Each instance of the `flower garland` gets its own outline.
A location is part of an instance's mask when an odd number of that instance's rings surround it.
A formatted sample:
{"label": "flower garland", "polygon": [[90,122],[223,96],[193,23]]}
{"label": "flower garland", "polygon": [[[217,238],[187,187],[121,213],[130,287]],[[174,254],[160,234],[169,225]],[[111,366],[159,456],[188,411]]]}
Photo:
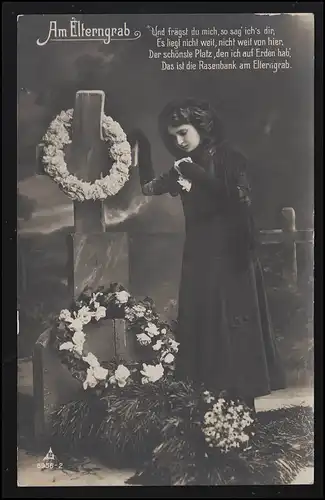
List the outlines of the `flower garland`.
{"label": "flower garland", "polygon": [[43,157],[44,171],[59,185],[60,189],[72,199],[81,202],[88,200],[104,200],[109,196],[114,196],[121,190],[129,178],[129,170],[131,163],[131,148],[126,136],[120,125],[110,117],[102,114],[102,128],[104,141],[109,144],[109,149],[108,153],[110,157],[114,162],[108,175],[93,182],[86,182],[79,179],[68,171],[67,165],[65,161],[63,147],[71,143],[70,132],[73,115],[73,108],[60,113],[51,123],[43,139],[44,146],[43,151]]}
{"label": "flower garland", "polygon": [[[148,298],[138,303],[121,285],[113,284],[107,290],[101,289],[95,292],[87,289],[75,303],[71,310],[65,309],[61,311],[55,326],[55,345],[60,354],[62,362],[67,365],[73,376],[82,381],[84,390],[89,388],[106,389],[109,385],[123,387],[134,382],[144,384],[157,381],[174,370],[175,355],[178,351],[178,345],[168,324],[161,322],[158,315],[154,310],[154,306],[152,300]],[[85,352],[86,333],[82,330],[84,326],[91,322],[97,322],[105,318],[115,318],[117,317],[126,319],[128,331],[135,336],[139,345],[152,348],[151,364],[142,363],[142,369],[138,370],[138,363],[129,364],[112,362],[100,364],[96,356],[90,352]]]}

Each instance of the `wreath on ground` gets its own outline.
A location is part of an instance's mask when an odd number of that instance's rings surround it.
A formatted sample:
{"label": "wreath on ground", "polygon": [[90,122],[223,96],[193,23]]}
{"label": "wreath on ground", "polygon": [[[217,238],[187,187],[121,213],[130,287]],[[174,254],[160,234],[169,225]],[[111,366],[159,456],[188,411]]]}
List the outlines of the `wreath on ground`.
{"label": "wreath on ground", "polygon": [[108,175],[102,178],[96,180],[92,183],[81,180],[69,172],[64,157],[64,147],[71,143],[70,132],[73,116],[73,109],[70,109],[62,112],[50,123],[49,127],[42,140],[43,148],[43,155],[42,159],[44,166],[44,170],[59,186],[61,190],[73,200],[81,202],[88,200],[105,200],[107,197],[116,195],[123,187],[129,179],[129,169],[131,165],[131,148],[126,136],[119,123],[115,121],[110,117],[102,114],[102,127],[103,139],[108,145],[108,156],[113,160],[113,164]]}
{"label": "wreath on ground", "polygon": [[[133,484],[176,485],[269,484],[289,484],[302,468],[312,463],[313,447],[313,413],[311,408],[297,407],[280,409],[255,415],[242,401],[229,398],[226,394],[213,394],[204,388],[193,387],[191,383],[174,379],[174,366],[179,344],[175,340],[172,328],[161,320],[150,297],[138,302],[120,284],[112,284],[109,288],[85,291],[69,310],[61,311],[54,328],[54,344],[62,361],[82,384],[84,390],[81,398],[59,407],[52,415],[53,450],[63,463],[63,455],[90,454],[95,452],[111,466],[135,467],[138,473],[129,481]],[[135,335],[140,348],[152,350],[150,364],[139,362],[125,363],[118,359],[101,365],[93,353],[85,351],[85,336],[83,325],[107,318],[125,318],[128,335]]]}
{"label": "wreath on ground", "polygon": [[[81,381],[85,390],[96,389],[97,394],[102,392],[110,386],[117,386],[121,388],[133,383],[145,384],[157,381],[164,376],[170,376],[174,370],[174,363],[179,344],[175,340],[173,333],[168,323],[161,321],[150,298],[138,301],[128,293],[122,285],[113,283],[106,290],[102,287],[95,291],[86,289],[72,306],[70,310],[66,309],[61,311],[55,326],[55,347],[59,352],[61,360],[68,368],[74,377]],[[150,357],[151,363],[127,363],[118,359],[101,364],[95,355],[85,349],[86,337],[83,327],[89,323],[111,318],[122,318],[126,320],[127,330],[128,335],[134,336],[139,345],[151,349]]]}

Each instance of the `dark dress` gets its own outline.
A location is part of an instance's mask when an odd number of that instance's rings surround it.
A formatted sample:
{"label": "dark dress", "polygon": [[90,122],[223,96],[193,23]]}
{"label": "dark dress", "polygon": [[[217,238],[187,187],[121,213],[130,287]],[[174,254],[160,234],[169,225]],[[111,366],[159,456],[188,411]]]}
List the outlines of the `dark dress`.
{"label": "dark dress", "polygon": [[248,399],[264,395],[285,387],[283,370],[277,350],[269,315],[261,266],[257,254],[255,231],[251,211],[250,188],[247,178],[245,157],[224,143],[211,148],[197,149],[192,155],[193,165],[181,165],[181,170],[192,182],[191,191],[185,192],[177,182],[177,174],[172,170],[146,183],[145,194],[159,194],[168,193],[181,196],[185,218],[186,237],[184,247],[178,309],[177,339],[180,343],[176,364],[176,373],[179,378],[191,381],[215,392],[227,391],[228,394]]}

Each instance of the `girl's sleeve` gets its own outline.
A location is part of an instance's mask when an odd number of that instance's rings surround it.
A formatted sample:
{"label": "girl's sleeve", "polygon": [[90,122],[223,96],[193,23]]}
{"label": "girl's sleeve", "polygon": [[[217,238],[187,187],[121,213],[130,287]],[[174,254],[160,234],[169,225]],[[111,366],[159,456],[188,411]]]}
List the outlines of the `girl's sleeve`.
{"label": "girl's sleeve", "polygon": [[149,142],[145,135],[139,130],[136,137],[139,147],[138,161],[140,182],[143,194],[147,196],[160,195],[168,193],[176,197],[179,193],[176,180],[171,171],[160,175],[156,177],[155,174],[152,163],[151,154],[151,147]]}
{"label": "girl's sleeve", "polygon": [[258,231],[255,224],[252,207],[252,190],[247,171],[247,166],[245,158],[241,157],[239,161],[236,163],[236,167],[234,170],[234,175],[233,182],[234,190],[233,195],[236,212],[240,222],[241,230],[243,231],[245,239],[250,249],[255,249],[258,243]]}
{"label": "girl's sleeve", "polygon": [[214,173],[216,172],[210,172],[206,170],[198,164],[193,162],[183,162],[179,164],[179,169],[182,175],[187,179],[199,186],[216,199],[216,203],[221,207],[226,207],[229,201],[227,191],[224,184],[223,180]]}
{"label": "girl's sleeve", "polygon": [[142,191],[144,195],[149,196],[156,195],[160,195],[168,193],[176,197],[179,193],[176,182],[173,179],[169,171],[153,179],[142,184]]}

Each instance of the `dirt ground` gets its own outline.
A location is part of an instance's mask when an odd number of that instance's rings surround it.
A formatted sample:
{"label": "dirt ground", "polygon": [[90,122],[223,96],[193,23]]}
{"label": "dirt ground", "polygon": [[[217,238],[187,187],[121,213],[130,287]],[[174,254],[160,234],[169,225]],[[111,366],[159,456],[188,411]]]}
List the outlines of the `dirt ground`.
{"label": "dirt ground", "polygon": [[[90,459],[80,466],[78,472],[74,471],[56,470],[52,471],[48,470],[41,471],[36,465],[42,462],[43,457],[29,454],[23,450],[18,450],[18,472],[17,483],[19,487],[34,486],[129,486],[126,482],[135,472],[131,470],[123,470],[109,469],[95,460]],[[301,471],[292,484],[313,484],[313,468],[309,467]]]}

